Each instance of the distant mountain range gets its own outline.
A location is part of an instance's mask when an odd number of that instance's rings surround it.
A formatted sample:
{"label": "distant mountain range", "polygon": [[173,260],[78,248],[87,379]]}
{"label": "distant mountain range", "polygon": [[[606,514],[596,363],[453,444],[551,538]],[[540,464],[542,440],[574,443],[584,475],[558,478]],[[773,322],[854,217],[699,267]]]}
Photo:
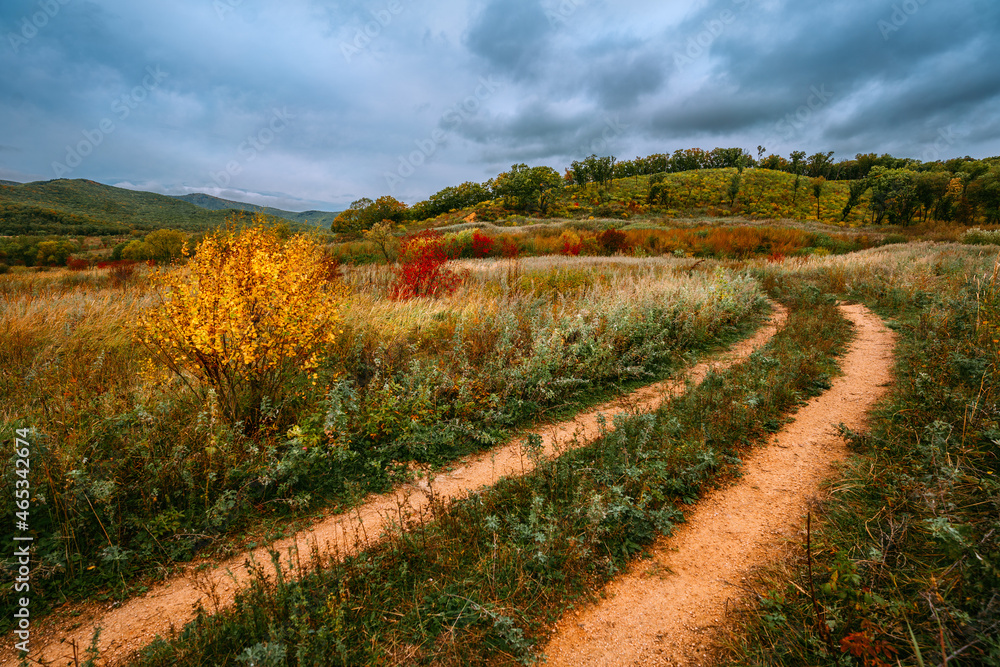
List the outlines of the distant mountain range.
{"label": "distant mountain range", "polygon": [[219,226],[235,211],[261,211],[268,215],[287,220],[292,230],[300,231],[328,227],[338,213],[315,211],[296,213],[225,200],[202,194],[195,194],[178,197],[114,187],[83,179],[58,179],[21,184],[10,181],[0,181],[0,235],[77,235],[100,236],[128,234],[133,231],[149,231],[164,228],[192,231],[204,231]]}
{"label": "distant mountain range", "polygon": [[249,211],[259,211],[267,215],[278,217],[297,222],[305,223],[328,228],[340,212],[330,212],[313,210],[302,212],[292,212],[269,207],[263,207],[247,203],[224,199],[201,193],[194,193],[175,197],[209,210],[220,210],[233,209]]}

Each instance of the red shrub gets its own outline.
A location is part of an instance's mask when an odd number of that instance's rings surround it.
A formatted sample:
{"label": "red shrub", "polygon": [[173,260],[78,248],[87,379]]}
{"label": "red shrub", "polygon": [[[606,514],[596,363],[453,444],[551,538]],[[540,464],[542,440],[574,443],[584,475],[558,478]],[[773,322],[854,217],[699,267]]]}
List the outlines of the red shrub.
{"label": "red shrub", "polygon": [[598,235],[597,240],[602,250],[607,254],[612,255],[618,252],[626,252],[630,247],[628,236],[625,233],[615,229],[607,229]]}
{"label": "red shrub", "polygon": [[563,255],[574,256],[578,256],[582,250],[583,242],[580,236],[574,232],[570,231],[564,231],[558,240],[562,241],[562,248],[561,252]]}
{"label": "red shrub", "polygon": [[461,278],[446,267],[447,257],[444,241],[441,233],[434,230],[427,230],[404,238],[401,246],[400,265],[397,271],[396,282],[391,291],[391,298],[404,300],[420,296],[437,296],[450,293],[460,284]]}
{"label": "red shrub", "polygon": [[109,269],[109,277],[112,285],[118,287],[124,286],[133,277],[138,262],[134,260],[116,260],[114,261],[106,261],[100,262],[96,265],[98,269]]}
{"label": "red shrub", "polygon": [[510,237],[505,236],[500,238],[500,255],[505,258],[510,259],[517,259],[520,254],[520,249],[516,242]]}
{"label": "red shrub", "polygon": [[77,271],[86,269],[90,266],[90,262],[88,260],[77,258],[71,258],[73,257],[67,259],[66,266],[71,270]]}
{"label": "red shrub", "polygon": [[495,245],[495,239],[477,229],[473,233],[472,245],[474,257],[483,258],[491,255]]}

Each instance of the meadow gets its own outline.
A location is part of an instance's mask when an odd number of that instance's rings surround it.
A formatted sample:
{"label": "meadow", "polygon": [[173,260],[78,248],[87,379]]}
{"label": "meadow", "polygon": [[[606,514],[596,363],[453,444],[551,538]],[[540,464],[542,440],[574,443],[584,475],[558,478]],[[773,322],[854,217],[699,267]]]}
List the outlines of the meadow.
{"label": "meadow", "polygon": [[[833,306],[838,298],[859,301],[879,313],[900,334],[895,386],[874,413],[869,433],[847,433],[855,454],[815,512],[809,559],[795,543],[782,563],[760,571],[740,612],[734,615],[720,661],[798,665],[1000,665],[998,494],[1000,307],[995,230],[949,226],[873,232],[814,229],[795,224],[643,223],[616,229],[584,221],[540,227],[457,226],[393,249],[403,265],[374,261],[380,251],[367,241],[325,246],[315,272],[302,275],[303,290],[334,307],[297,367],[282,368],[269,392],[221,395],[225,373],[201,375],[186,354],[170,358],[144,322],[183,292],[169,290],[198,274],[197,255],[186,266],[13,272],[0,276],[0,414],[4,439],[28,428],[33,446],[35,569],[39,617],[65,600],[127,598],[193,559],[229,556],[409,480],[417,469],[447,466],[459,457],[508,441],[520,428],[560,417],[671,373],[752,331],[775,299],[790,308],[789,322],[767,347],[647,414],[620,416],[604,438],[540,463],[532,473],[435,507],[429,519],[404,518],[405,530],[337,563],[299,553],[296,580],[258,578],[227,612],[202,615],[187,628],[134,656],[138,664],[531,664],[555,619],[593,596],[660,534],[668,534],[703,492],[738,476],[743,455],[781,427],[804,399],[827,388],[852,331]],[[253,351],[242,348],[222,368],[254,373]],[[420,266],[416,282],[402,291],[407,263]],[[968,244],[904,241],[919,234]],[[14,480],[13,456],[3,461],[5,484]],[[293,307],[285,315],[304,327]]]}
{"label": "meadow", "polygon": [[998,255],[995,248],[925,244],[898,245],[839,257],[816,257],[743,265],[765,290],[792,310],[786,329],[745,363],[706,381],[652,413],[618,417],[615,430],[598,441],[544,463],[533,473],[436,508],[432,520],[411,521],[403,531],[362,554],[334,563],[297,556],[298,581],[258,579],[227,612],[199,618],[175,639],[150,645],[135,664],[416,664],[533,664],[554,620],[597,595],[603,584],[643,553],[644,546],[683,519],[685,504],[739,472],[741,454],[778,428],[803,398],[823,391],[852,332],[832,307],[836,296],[862,301],[878,311],[900,335],[896,383],[874,414],[867,434],[848,433],[854,454],[815,511],[808,559],[802,543],[789,544],[787,557],[748,582],[743,607],[731,615],[719,664],[854,665],[1000,665],[997,639],[1000,544],[997,534],[998,453],[997,368]]}
{"label": "meadow", "polygon": [[[556,417],[629,386],[658,379],[705,350],[746,330],[767,308],[755,281],[727,269],[689,271],[690,261],[664,259],[547,257],[518,260],[471,261],[457,266],[463,283],[448,296],[399,300],[386,298],[395,275],[390,266],[343,267],[333,279],[342,308],[338,328],[312,373],[283,375],[281,391],[261,407],[261,427],[251,431],[228,415],[218,394],[187,389],[192,377],[172,373],[141,339],[139,320],[160,302],[155,270],[142,266],[123,278],[108,270],[21,272],[0,276],[2,352],[0,378],[4,434],[26,427],[32,433],[35,498],[31,526],[39,536],[34,584],[48,605],[88,595],[126,597],[190,558],[234,553],[243,543],[269,539],[322,510],[345,511],[370,492],[382,491],[408,478],[416,466],[435,466],[506,440],[518,426]],[[12,458],[4,461],[5,480],[14,475]]]}

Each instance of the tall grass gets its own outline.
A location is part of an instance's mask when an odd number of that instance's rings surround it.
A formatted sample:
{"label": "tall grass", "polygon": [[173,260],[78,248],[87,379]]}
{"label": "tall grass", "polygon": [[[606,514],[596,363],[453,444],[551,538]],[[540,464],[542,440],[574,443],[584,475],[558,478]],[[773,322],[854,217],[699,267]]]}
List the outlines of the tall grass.
{"label": "tall grass", "polygon": [[[228,535],[252,529],[265,538],[272,526],[324,506],[342,509],[405,478],[413,460],[435,465],[507,439],[512,428],[601,395],[616,384],[654,380],[759,316],[766,305],[753,280],[727,270],[686,272],[680,263],[662,262],[647,268],[617,261],[597,263],[548,259],[543,264],[468,263],[466,285],[449,298],[391,302],[383,298],[389,281],[388,268],[354,268],[344,277],[350,292],[345,331],[327,351],[317,378],[303,380],[283,405],[261,405],[270,426],[251,437],[223,419],[217,406],[184,390],[183,382],[151,364],[133,338],[134,320],[153,299],[142,273],[116,287],[103,271],[0,275],[0,331],[4,336],[0,373],[2,437],[11,439],[15,428],[31,428],[33,483],[32,528],[37,534],[37,566],[32,581],[39,607],[96,591],[123,597],[142,580],[208,549],[229,549]],[[13,462],[3,459],[2,478],[13,485]],[[0,519],[13,526],[12,509],[6,506]]]}
{"label": "tall grass", "polygon": [[841,349],[850,329],[830,305],[807,296],[797,301],[785,330],[741,367],[710,376],[700,385],[651,414],[617,418],[616,429],[599,441],[543,463],[529,476],[506,480],[467,499],[436,505],[429,521],[406,518],[405,530],[361,555],[329,564],[299,554],[299,582],[258,578],[229,611],[197,619],[170,642],[156,642],[137,663],[142,665],[255,664],[279,665],[430,664],[532,664],[550,622],[604,584],[658,535],[683,520],[684,506],[720,477],[737,472],[742,454],[781,424],[785,414],[805,397],[825,387],[836,366],[830,356]]}
{"label": "tall grass", "polygon": [[[852,257],[795,262],[784,271],[766,268],[761,277],[778,289],[795,283],[861,300],[878,310],[899,331],[895,386],[875,411],[869,432],[850,434],[855,455],[822,508],[822,521],[812,535],[812,578],[801,545],[787,564],[764,574],[755,585],[759,593],[730,640],[729,653],[732,664],[819,665],[1000,665],[1000,504],[1000,378],[998,374],[1000,288],[996,253],[966,246],[915,245],[865,253]],[[808,594],[814,589],[823,620],[818,619]]]}

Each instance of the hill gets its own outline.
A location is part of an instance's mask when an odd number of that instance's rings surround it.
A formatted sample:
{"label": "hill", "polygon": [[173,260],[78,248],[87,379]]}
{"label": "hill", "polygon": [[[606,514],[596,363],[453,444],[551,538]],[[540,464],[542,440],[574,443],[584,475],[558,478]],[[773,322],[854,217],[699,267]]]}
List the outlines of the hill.
{"label": "hill", "polygon": [[9,185],[7,186],[22,185],[20,184],[22,183],[13,181],[7,180],[0,180],[0,185]]}
{"label": "hill", "polygon": [[303,212],[293,212],[270,207],[262,207],[247,203],[224,199],[201,193],[194,193],[186,195],[174,197],[209,210],[219,210],[234,209],[255,212],[260,211],[267,215],[305,224],[311,224],[328,229],[333,221],[340,212],[332,212],[312,210]]}
{"label": "hill", "polygon": [[[164,228],[195,232],[209,230],[222,224],[234,209],[210,210],[175,197],[114,187],[83,179],[58,179],[24,184],[0,185],[0,235],[87,235],[98,236],[123,234],[132,230],[151,231]],[[307,223],[289,220],[290,226],[297,230],[315,229]]]}
{"label": "hill", "polygon": [[[823,181],[820,187],[820,197],[816,198],[812,179],[765,168],[746,169],[739,176],[734,197],[730,189],[739,172],[734,168],[718,168],[625,177],[611,180],[606,184],[567,185],[554,190],[545,217],[564,218],[607,218],[627,219],[645,215],[670,218],[721,217],[733,215],[757,219],[792,219],[837,224],[863,224],[866,218],[868,195],[842,222],[842,211],[849,198],[850,181]],[[508,218],[521,212],[504,207],[500,198],[435,216],[432,226],[445,226],[459,223],[474,212],[479,221],[494,221]]]}

